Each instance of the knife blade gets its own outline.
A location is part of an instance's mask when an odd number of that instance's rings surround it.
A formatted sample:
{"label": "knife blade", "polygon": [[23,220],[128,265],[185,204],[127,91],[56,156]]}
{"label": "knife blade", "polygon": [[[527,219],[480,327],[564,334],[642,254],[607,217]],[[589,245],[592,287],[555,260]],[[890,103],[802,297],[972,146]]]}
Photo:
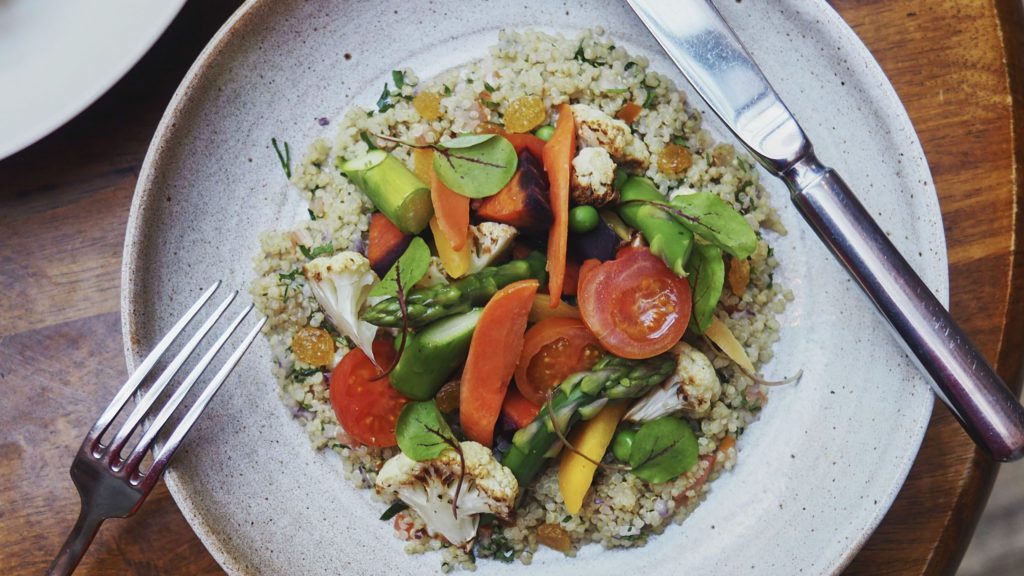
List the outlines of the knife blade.
{"label": "knife blade", "polygon": [[820,162],[803,130],[710,0],[627,0],[634,11],[702,98],[751,153],[770,173],[784,181],[798,211],[868,296],[896,338],[973,440],[996,460],[1009,461],[1024,457],[1024,408],[930,290],[885,235],[837,172]]}

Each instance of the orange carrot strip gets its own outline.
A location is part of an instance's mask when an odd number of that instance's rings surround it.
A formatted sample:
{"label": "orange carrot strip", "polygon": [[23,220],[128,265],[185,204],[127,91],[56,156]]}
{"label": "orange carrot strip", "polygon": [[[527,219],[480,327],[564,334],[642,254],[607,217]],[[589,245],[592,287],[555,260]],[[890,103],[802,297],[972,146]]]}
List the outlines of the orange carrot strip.
{"label": "orange carrot strip", "polygon": [[639,115],[643,110],[642,106],[633,102],[629,102],[622,107],[616,114],[617,118],[629,124],[634,123]]}
{"label": "orange carrot strip", "polygon": [[533,300],[539,285],[539,281],[531,279],[512,283],[498,291],[484,308],[473,335],[461,382],[460,395],[460,420],[463,431],[467,438],[487,446],[492,446],[494,429],[504,401],[509,385],[522,351],[527,321]]}
{"label": "orange carrot strip", "polygon": [[542,158],[544,167],[549,179],[551,206],[554,217],[554,222],[549,233],[548,246],[548,262],[550,305],[553,309],[561,301],[565,272],[568,230],[569,193],[572,160],[575,153],[576,139],[574,121],[570,106],[566,103],[558,107],[558,118],[553,136],[544,146]]}
{"label": "orange carrot strip", "polygon": [[432,170],[430,183],[431,199],[439,227],[451,247],[455,251],[462,250],[466,244],[469,227],[469,211],[470,201],[468,197],[460,195],[447,187]]}

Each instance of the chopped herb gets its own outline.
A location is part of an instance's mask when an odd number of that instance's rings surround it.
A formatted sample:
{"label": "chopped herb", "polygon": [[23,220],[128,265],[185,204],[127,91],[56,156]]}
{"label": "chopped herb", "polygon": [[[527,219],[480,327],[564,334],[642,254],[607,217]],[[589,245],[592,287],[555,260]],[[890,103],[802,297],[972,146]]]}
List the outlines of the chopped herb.
{"label": "chopped herb", "polygon": [[481,99],[481,104],[492,111],[496,111],[500,108],[500,103],[489,100],[485,100]]}
{"label": "chopped herb", "polygon": [[492,93],[496,91],[497,89],[491,85],[486,81],[484,81],[484,86],[485,90]]}
{"label": "chopped herb", "polygon": [[285,173],[287,178],[291,179],[290,156],[290,149],[289,145],[285,140],[284,145],[284,151],[283,155],[282,152],[278,145],[276,138],[272,138],[272,144],[283,170]]}
{"label": "chopped herb", "polygon": [[390,520],[399,513],[407,509],[408,505],[401,501],[396,501],[383,512],[379,518],[381,521],[385,521]]}
{"label": "chopped herb", "polygon": [[405,85],[405,73],[400,70],[393,70],[391,74],[394,83],[397,90],[401,90]]}
{"label": "chopped herb", "polygon": [[582,42],[581,42],[574,55],[574,59],[583,63],[589,64],[594,67],[600,67],[605,65],[607,63],[605,61],[596,59],[588,59],[585,55],[585,53]]}
{"label": "chopped herb", "polygon": [[651,89],[647,89],[645,98],[642,106],[646,109],[652,109],[655,97],[655,92]]}
{"label": "chopped herb", "polygon": [[310,260],[314,259],[320,256],[333,253],[334,249],[332,241],[328,243],[311,249],[304,245],[298,245],[299,249],[303,256]]}
{"label": "chopped herb", "polygon": [[286,286],[282,297],[282,301],[286,300],[292,285],[297,277],[302,274],[302,268],[296,268],[287,273],[279,273],[279,282]]}
{"label": "chopped herb", "polygon": [[319,368],[298,368],[294,366],[289,374],[289,378],[296,382],[300,381],[304,381],[310,377],[320,372]]}
{"label": "chopped herb", "polygon": [[562,520],[563,523],[568,522],[572,519],[572,515],[566,515]]}
{"label": "chopped herb", "polygon": [[389,89],[389,84],[385,83],[383,90],[376,104],[379,112],[383,113],[394,107],[394,103],[391,100],[391,93]]}
{"label": "chopped herb", "polygon": [[473,84],[473,82],[474,82],[472,78],[466,78],[466,80],[465,80],[467,84]]}
{"label": "chopped herb", "polygon": [[442,91],[445,96],[450,96],[452,93],[452,89],[446,84],[443,85],[443,89]]}
{"label": "chopped herb", "polygon": [[637,63],[633,61],[630,61],[625,64],[624,68],[625,72],[637,66]]}
{"label": "chopped herb", "polygon": [[312,221],[316,221],[318,219],[316,215],[313,211],[312,209],[307,209],[308,214],[310,218]]}
{"label": "chopped herb", "polygon": [[634,542],[639,541],[645,538],[645,534],[639,533],[641,534],[635,534],[620,536],[621,541],[622,540]]}
{"label": "chopped herb", "polygon": [[627,88],[611,88],[604,91],[605,93],[614,95],[619,94],[625,94],[631,91]]}
{"label": "chopped herb", "polygon": [[369,150],[375,150],[379,148],[366,131],[362,131],[360,134],[360,139],[367,144]]}
{"label": "chopped herb", "polygon": [[682,147],[687,147],[686,142],[683,137],[679,136],[672,138],[672,143]]}

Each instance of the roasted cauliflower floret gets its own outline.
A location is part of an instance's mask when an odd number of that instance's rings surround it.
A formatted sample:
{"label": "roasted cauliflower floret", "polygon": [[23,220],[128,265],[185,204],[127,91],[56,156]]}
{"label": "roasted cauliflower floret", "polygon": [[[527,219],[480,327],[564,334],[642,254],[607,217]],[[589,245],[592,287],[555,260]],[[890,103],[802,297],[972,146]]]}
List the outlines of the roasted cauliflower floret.
{"label": "roasted cauliflower floret", "polygon": [[[456,546],[468,548],[476,537],[480,514],[488,513],[504,520],[510,519],[518,492],[518,483],[511,471],[496,460],[491,450],[476,442],[466,441],[460,444],[465,463],[464,477],[459,454],[453,449],[448,449],[435,459],[418,462],[400,453],[388,460],[378,473],[375,487],[377,494],[393,496],[403,501],[418,513],[432,536],[440,535]],[[463,481],[457,501],[453,502],[461,475]]]}
{"label": "roasted cauliflower floret", "polygon": [[582,148],[597,147],[605,149],[615,161],[621,165],[640,170],[646,170],[649,165],[649,155],[647,147],[641,139],[634,136],[629,127],[624,121],[612,117],[595,107],[584,104],[575,104],[571,106],[576,127],[578,146]]}
{"label": "roasted cauliflower floret", "polygon": [[626,420],[637,422],[649,421],[678,411],[688,418],[700,418],[706,416],[721,394],[721,385],[711,361],[701,352],[688,344],[681,342],[671,350],[676,357],[677,365],[674,374],[660,386],[653,389],[636,403],[625,416]]}
{"label": "roasted cauliflower floret", "polygon": [[417,282],[416,287],[425,288],[442,284],[447,284],[450,280],[446,270],[440,258],[436,256],[431,256],[430,262],[427,271],[419,282]]}
{"label": "roasted cauliflower floret", "polygon": [[584,204],[600,207],[618,201],[618,194],[613,187],[615,164],[607,150],[599,147],[588,147],[581,149],[572,162],[573,168],[572,172],[571,191],[572,199],[575,204]]}
{"label": "roasted cauliflower floret", "polygon": [[377,276],[371,269],[368,258],[356,252],[347,251],[328,256],[319,257],[305,264],[303,271],[312,292],[327,317],[335,328],[347,337],[369,357],[373,359],[372,344],[378,328],[374,325],[360,319],[360,314],[367,300],[369,291],[379,280]]}
{"label": "roasted cauliflower floret", "polygon": [[512,226],[495,222],[483,222],[469,227],[470,257],[470,263],[466,274],[474,274],[491,265],[508,252],[518,234],[518,230]]}

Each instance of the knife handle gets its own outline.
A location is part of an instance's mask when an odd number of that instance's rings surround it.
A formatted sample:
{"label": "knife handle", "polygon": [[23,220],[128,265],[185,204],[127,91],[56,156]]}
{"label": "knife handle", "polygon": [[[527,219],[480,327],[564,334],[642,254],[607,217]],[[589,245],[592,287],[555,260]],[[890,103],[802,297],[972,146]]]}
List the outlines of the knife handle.
{"label": "knife handle", "polygon": [[935,391],[978,445],[1000,461],[1013,461],[1024,455],[1024,408],[930,290],[902,256],[836,172],[820,163],[812,152],[781,174],[791,190],[793,201],[806,220],[862,288],[888,323],[909,355],[929,377]]}

